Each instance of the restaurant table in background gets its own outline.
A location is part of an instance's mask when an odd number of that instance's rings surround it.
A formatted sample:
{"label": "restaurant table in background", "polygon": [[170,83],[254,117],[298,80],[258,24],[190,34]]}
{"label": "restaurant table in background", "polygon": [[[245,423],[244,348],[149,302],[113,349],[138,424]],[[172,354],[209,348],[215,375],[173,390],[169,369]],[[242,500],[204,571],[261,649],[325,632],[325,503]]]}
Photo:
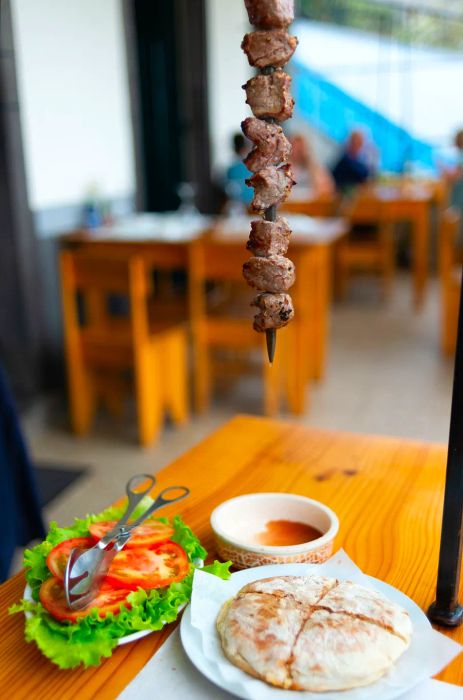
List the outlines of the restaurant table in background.
{"label": "restaurant table in background", "polygon": [[[176,212],[168,212],[163,214],[139,213],[116,222],[110,226],[89,230],[81,230],[64,234],[60,239],[62,245],[101,247],[110,254],[125,255],[135,251],[142,255],[146,264],[167,269],[186,269],[188,264],[188,245],[205,235],[214,238],[223,237],[234,240],[244,248],[249,233],[251,217],[210,217],[199,215],[185,216]],[[347,234],[348,224],[343,218],[316,218],[300,215],[288,215],[288,220],[293,230],[289,253],[300,266],[294,293],[300,299],[299,306],[308,322],[301,325],[300,340],[307,366],[305,374],[307,378],[322,378],[325,372],[328,325],[328,308],[331,295],[331,264],[333,247],[340,238]],[[310,256],[303,259],[303,254],[310,249]]]}
{"label": "restaurant table in background", "polygon": [[86,245],[99,246],[109,251],[114,250],[120,255],[124,253],[141,252],[147,264],[151,263],[150,258],[157,264],[161,264],[165,267],[186,269],[188,262],[188,243],[202,236],[211,224],[211,217],[195,214],[186,215],[176,212],[164,213],[139,213],[117,220],[113,224],[93,229],[81,229],[65,233],[60,238],[61,244],[65,246],[82,246]]}
{"label": "restaurant table in background", "polygon": [[[379,183],[364,185],[369,197],[375,198],[385,206],[386,219],[394,224],[405,221],[410,222],[412,229],[412,243],[413,302],[416,309],[420,309],[424,301],[429,265],[429,243],[430,213],[432,204],[440,204],[443,196],[440,182],[425,182],[401,180],[396,179],[385,184]],[[303,211],[306,204],[310,208],[310,202],[303,199],[299,200],[293,198],[289,203],[294,210]]]}
{"label": "restaurant table in background", "polygon": [[[180,514],[193,529],[213,558],[215,552],[209,517],[212,510],[224,500],[244,493],[268,491],[296,493],[320,500],[336,512],[341,524],[334,548],[343,547],[352,560],[367,574],[385,581],[408,595],[425,611],[434,599],[446,464],[446,446],[398,439],[319,430],[257,417],[238,416],[158,474],[157,489],[182,482],[190,488],[191,496],[180,504],[166,509],[166,516]],[[24,621],[20,615],[7,616],[7,608],[21,597],[25,578],[19,574],[0,587],[0,612],[3,632],[0,642],[0,689],[5,697],[47,699],[51,697],[107,700],[116,698],[167,638],[174,626],[148,636],[136,643],[120,647],[100,667],[85,670],[63,671],[53,667],[34,646],[24,643]],[[448,683],[463,686],[463,655],[459,655],[438,677]],[[441,633],[463,643],[462,627],[451,630],[440,628]]]}

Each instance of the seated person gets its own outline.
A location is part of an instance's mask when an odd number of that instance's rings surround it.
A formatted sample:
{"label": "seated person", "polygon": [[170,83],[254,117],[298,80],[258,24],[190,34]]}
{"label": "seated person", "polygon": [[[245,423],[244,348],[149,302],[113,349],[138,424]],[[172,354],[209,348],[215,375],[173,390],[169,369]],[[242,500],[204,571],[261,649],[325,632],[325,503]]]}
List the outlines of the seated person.
{"label": "seated person", "polygon": [[302,134],[294,134],[290,139],[292,148],[291,157],[291,167],[296,184],[295,193],[302,189],[307,190],[313,198],[332,195],[335,191],[335,185],[330,172],[319,162],[311,149],[307,140]]}
{"label": "seated person", "polygon": [[332,174],[338,190],[344,191],[361,184],[367,181],[372,175],[372,168],[368,165],[364,156],[365,136],[361,130],[353,130],[349,136],[344,149],[332,170]]}
{"label": "seated person", "polygon": [[253,189],[245,184],[245,180],[253,175],[246,167],[242,161],[248,153],[251,147],[249,143],[241,133],[236,133],[233,137],[233,149],[236,156],[233,162],[226,171],[225,186],[225,191],[229,199],[241,202],[247,206],[250,205],[253,198]]}

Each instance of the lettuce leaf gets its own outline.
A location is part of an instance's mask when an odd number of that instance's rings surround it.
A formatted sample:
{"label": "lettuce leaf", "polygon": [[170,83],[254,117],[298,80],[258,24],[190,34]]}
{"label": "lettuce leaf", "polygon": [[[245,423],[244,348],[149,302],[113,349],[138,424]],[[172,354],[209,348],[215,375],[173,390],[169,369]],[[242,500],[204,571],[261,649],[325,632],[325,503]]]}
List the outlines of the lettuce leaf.
{"label": "lettuce leaf", "polygon": [[[49,533],[42,543],[24,553],[24,562],[26,579],[32,590],[33,602],[24,600],[10,608],[10,614],[21,612],[29,613],[25,625],[25,637],[28,642],[34,641],[45,656],[62,669],[75,668],[81,664],[85,667],[98,665],[103,659],[109,657],[118,643],[119,638],[141,630],[158,630],[176,619],[180,608],[190,601],[195,566],[201,565],[207,554],[192,530],[177,516],[171,521],[175,531],[172,539],[183,547],[190,559],[190,571],[182,581],[173,583],[168,587],[146,591],[140,588],[127,596],[132,608],[123,607],[117,615],[110,613],[101,619],[96,608],[90,611],[86,617],[74,623],[57,621],[48,614],[39,601],[38,592],[42,583],[51,575],[46,565],[46,558],[53,547],[66,539],[89,535],[88,527],[93,522],[119,519],[125,510],[124,506],[112,507],[98,514],[75,520],[74,524],[66,528],[61,528],[54,522],[50,523]],[[229,578],[230,563],[215,562],[202,570],[225,579]],[[139,512],[143,512],[148,505],[146,502],[139,505]],[[169,522],[164,518],[159,518],[164,522]]]}

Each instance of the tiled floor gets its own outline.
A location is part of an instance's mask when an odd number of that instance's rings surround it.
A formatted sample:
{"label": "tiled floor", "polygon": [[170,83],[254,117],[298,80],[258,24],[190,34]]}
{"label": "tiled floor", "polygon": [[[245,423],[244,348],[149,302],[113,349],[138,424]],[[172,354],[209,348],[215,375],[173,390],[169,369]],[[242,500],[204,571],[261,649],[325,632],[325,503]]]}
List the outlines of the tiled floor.
{"label": "tiled floor", "polygon": [[[452,363],[441,358],[438,346],[438,291],[435,282],[431,287],[425,308],[419,315],[412,312],[410,280],[406,275],[397,279],[393,298],[386,306],[378,302],[375,287],[363,282],[356,285],[347,301],[333,309],[329,361],[326,379],[311,390],[309,413],[297,421],[309,425],[360,432],[390,434],[435,441],[447,441],[452,377]],[[259,412],[259,383],[258,379],[241,381],[231,394],[221,396],[208,416],[193,418],[186,428],[177,431],[167,426],[158,444],[148,449],[138,448],[126,426],[102,425],[88,438],[74,439],[64,427],[65,406],[55,400],[40,403],[24,419],[24,426],[32,454],[35,458],[60,465],[89,466],[89,473],[64,492],[46,508],[45,517],[64,523],[79,515],[99,509],[120,496],[128,476],[141,471],[155,472],[192,446],[237,412]]]}

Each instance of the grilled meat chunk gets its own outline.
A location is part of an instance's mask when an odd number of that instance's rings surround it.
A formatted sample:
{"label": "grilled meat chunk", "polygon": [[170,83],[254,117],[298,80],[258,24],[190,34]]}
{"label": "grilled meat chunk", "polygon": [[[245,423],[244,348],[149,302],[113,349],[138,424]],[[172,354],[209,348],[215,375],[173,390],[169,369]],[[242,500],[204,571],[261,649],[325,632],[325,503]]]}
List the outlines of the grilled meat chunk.
{"label": "grilled meat chunk", "polygon": [[269,66],[282,67],[290,60],[297,46],[298,42],[297,38],[288,34],[287,30],[279,29],[256,31],[245,34],[241,47],[247,56],[250,65],[261,69]]}
{"label": "grilled meat chunk", "polygon": [[292,117],[293,112],[294,102],[290,93],[291,77],[281,69],[279,69],[268,75],[260,74],[250,79],[242,88],[245,89],[247,98],[246,101],[250,106],[255,117],[262,118],[273,118],[279,121],[283,121]]}
{"label": "grilled meat chunk", "polygon": [[264,292],[279,293],[285,292],[291,287],[295,280],[295,267],[292,261],[282,256],[273,256],[268,258],[260,257],[251,257],[243,266],[243,275],[249,285],[250,286]]}
{"label": "grilled meat chunk", "polygon": [[246,184],[254,188],[254,196],[251,206],[254,211],[258,212],[266,209],[271,206],[279,204],[286,199],[295,181],[293,180],[290,166],[288,164],[278,168],[270,166],[261,170],[246,180]]}
{"label": "grilled meat chunk", "polygon": [[248,155],[244,160],[244,163],[251,172],[255,173],[264,168],[273,165],[277,165],[288,161],[291,151],[291,145],[280,126],[253,117],[249,117],[241,123],[243,132],[247,138],[253,142],[256,146]]}
{"label": "grilled meat chunk", "polygon": [[259,219],[251,222],[251,231],[247,245],[247,249],[251,251],[255,257],[267,257],[286,254],[288,248],[291,231],[287,221],[283,218],[278,218],[276,222],[272,222]]}
{"label": "grilled meat chunk", "polygon": [[281,28],[286,27],[294,20],[294,0],[245,0],[245,4],[248,14],[250,23],[261,28]]}
{"label": "grilled meat chunk", "polygon": [[294,309],[290,295],[285,293],[274,294],[270,293],[261,293],[255,297],[251,305],[256,307],[261,310],[255,315],[253,326],[255,331],[262,332],[272,329],[277,329],[285,326],[294,316]]}

